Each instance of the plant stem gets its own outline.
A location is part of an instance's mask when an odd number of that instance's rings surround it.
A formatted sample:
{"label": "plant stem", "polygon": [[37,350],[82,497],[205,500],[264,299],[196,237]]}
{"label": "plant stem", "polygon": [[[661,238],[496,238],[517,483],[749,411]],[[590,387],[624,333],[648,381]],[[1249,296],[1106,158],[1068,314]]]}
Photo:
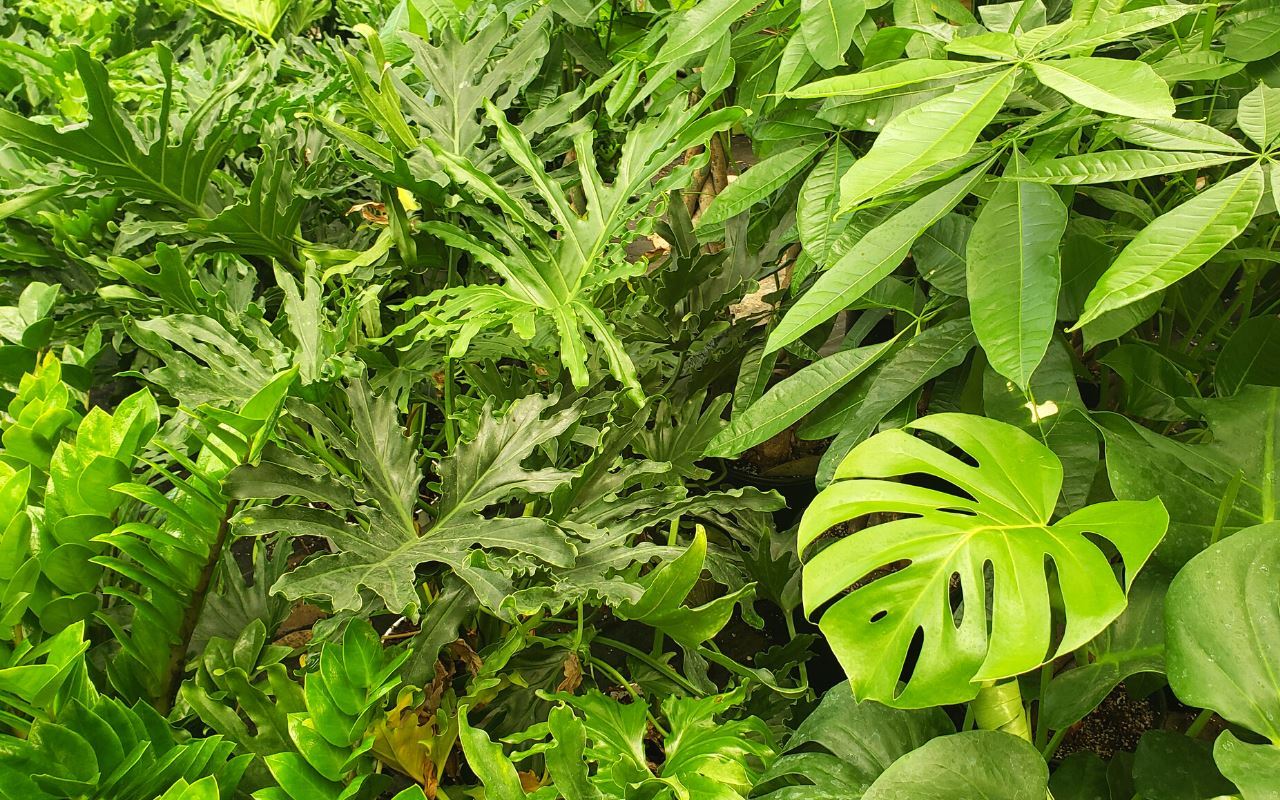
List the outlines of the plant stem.
{"label": "plant stem", "polygon": [[975,720],[979,729],[986,730],[1000,730],[1032,742],[1031,730],[1016,677],[1000,683],[992,682],[982,687],[972,703]]}
{"label": "plant stem", "polygon": [[696,696],[705,696],[703,692],[673,669],[641,650],[625,643],[602,636],[595,636],[593,641],[600,644],[620,651],[634,657]]}
{"label": "plant stem", "polygon": [[[807,670],[807,665],[802,659],[798,665],[798,674],[803,685],[807,687],[805,697],[810,700],[814,698],[814,691],[812,686],[809,681]],[[784,618],[789,639],[793,641],[796,637],[796,628],[793,616],[793,612],[788,612],[784,614]]]}
{"label": "plant stem", "polygon": [[1209,709],[1203,709],[1196,718],[1186,730],[1186,736],[1193,738],[1197,737],[1203,730],[1211,720],[1214,715],[1213,711]]}

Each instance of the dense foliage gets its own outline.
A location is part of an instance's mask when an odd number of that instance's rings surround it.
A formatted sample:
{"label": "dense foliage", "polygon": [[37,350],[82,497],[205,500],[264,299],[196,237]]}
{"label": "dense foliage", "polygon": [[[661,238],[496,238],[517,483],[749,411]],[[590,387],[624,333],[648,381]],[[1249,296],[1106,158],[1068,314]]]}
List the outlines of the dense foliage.
{"label": "dense foliage", "polygon": [[6,0],[0,13],[0,798],[652,800],[1280,799],[1280,15],[1272,0],[1194,4],[1180,0],[687,0]]}

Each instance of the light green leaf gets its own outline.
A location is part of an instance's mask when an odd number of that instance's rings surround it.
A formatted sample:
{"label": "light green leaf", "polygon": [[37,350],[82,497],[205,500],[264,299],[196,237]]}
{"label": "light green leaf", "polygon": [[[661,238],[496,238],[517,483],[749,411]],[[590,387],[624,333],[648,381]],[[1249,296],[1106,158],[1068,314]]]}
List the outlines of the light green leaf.
{"label": "light green leaf", "polygon": [[1231,731],[1223,731],[1215,741],[1213,751],[1214,759],[1221,772],[1237,786],[1243,800],[1280,800],[1280,782],[1274,778],[1280,774],[1280,746],[1272,744],[1252,744],[1241,741]]}
{"label": "light green leaf", "polygon": [[516,769],[499,744],[494,743],[484,730],[472,727],[467,720],[467,706],[463,705],[458,708],[458,737],[468,764],[481,780],[485,788],[485,797],[491,800],[523,800],[526,796]]}
{"label": "light green leaf", "polygon": [[1123,307],[1163,289],[1197,269],[1244,231],[1250,222],[1263,194],[1264,186],[1263,172],[1259,166],[1254,165],[1231,176],[1161,216],[1139,233],[1124,249],[1100,279],[1086,300],[1084,311],[1074,330],[1110,311]]}
{"label": "light green leaf", "polygon": [[[970,701],[984,682],[1019,675],[1092,639],[1124,611],[1126,590],[1163,535],[1169,519],[1160,501],[1100,503],[1050,523],[1062,484],[1062,465],[1046,446],[1018,428],[983,417],[946,413],[923,417],[906,428],[936,434],[969,455],[965,462],[903,430],[883,431],[854,448],[839,466],[833,483],[819,494],[803,515],[797,535],[802,554],[834,525],[871,514],[887,514],[889,521],[864,527],[826,546],[806,561],[803,572],[804,603],[809,614],[822,609],[819,626],[852,683],[855,696],[905,708]],[[1056,629],[1045,567],[1046,558],[1056,565],[1064,625],[1058,647],[1051,647]],[[1102,537],[1114,545],[1124,563],[1125,582],[1118,581],[1107,555],[1086,533]],[[948,491],[895,480],[913,474],[929,475],[956,490]],[[957,575],[964,614],[959,620],[952,609]],[[902,673],[910,651],[919,654],[909,676]],[[886,574],[884,567],[906,564]],[[989,564],[994,577],[983,577]]]}
{"label": "light green leaf", "polygon": [[1012,90],[1016,70],[1011,69],[999,75],[962,86],[954,91],[918,105],[893,118],[876,139],[868,153],[854,164],[841,180],[841,210],[848,210],[864,202],[894,190],[927,168],[967,154],[985,128],[997,114]]}
{"label": "light green leaf", "polygon": [[1087,57],[1047,62],[1033,62],[1030,67],[1041,82],[1076,102],[1095,110],[1131,117],[1150,118],[1171,117],[1175,109],[1168,85],[1144,62],[1115,59]]}
{"label": "light green leaf", "polygon": [[845,63],[844,56],[852,42],[854,31],[864,16],[866,10],[863,0],[801,0],[800,28],[805,44],[816,63],[824,69],[832,69]]}
{"label": "light green leaf", "polygon": [[1273,9],[1235,24],[1223,34],[1222,39],[1225,55],[1236,61],[1251,62],[1263,60],[1280,51],[1280,17]]}
{"label": "light green leaf", "polygon": [[1075,185],[1117,182],[1193,169],[1199,169],[1239,160],[1248,157],[1204,152],[1175,152],[1140,150],[1111,150],[1040,161],[1030,165],[1011,178],[1057,185]]}
{"label": "light green leaf", "polygon": [[986,32],[975,35],[954,39],[946,45],[947,52],[963,55],[968,55],[999,60],[1015,60],[1018,56],[1015,36],[1006,32]]}
{"label": "light green leaf", "polygon": [[796,340],[858,299],[893,271],[906,257],[913,242],[928,228],[944,216],[969,193],[986,172],[985,164],[956,178],[895,214],[861,238],[848,252],[842,255],[794,305],[770,334],[766,351],[773,352]]}
{"label": "light green leaf", "polygon": [[292,3],[292,0],[193,0],[195,4],[205,9],[270,40],[274,31],[285,12]]}
{"label": "light green leaf", "polygon": [[1280,675],[1275,666],[1280,663],[1280,532],[1280,524],[1272,523],[1246,529],[1216,544],[1194,558],[1180,571],[1171,585],[1166,602],[1167,624],[1167,666],[1170,685],[1180,701],[1196,707],[1212,709],[1230,722],[1246,727],[1280,746]]}
{"label": "light green leaf", "polygon": [[758,4],[758,0],[702,0],[697,5],[689,9],[667,17],[668,32],[666,41],[654,60],[654,66],[678,63],[708,48],[726,35],[733,24]]}
{"label": "light green leaf", "polygon": [[832,246],[847,223],[847,217],[838,217],[836,212],[839,196],[839,181],[842,174],[854,161],[853,154],[843,142],[837,141],[826,152],[806,178],[797,199],[796,222],[800,238],[806,252],[819,265],[827,265]]}
{"label": "light green leaf", "polygon": [[970,62],[923,59],[901,61],[879,69],[874,69],[828,78],[805,85],[787,93],[788,97],[804,99],[830,97],[857,97],[875,94],[933,80],[950,79],[973,76],[990,71],[1000,66],[995,64],[975,64]]}
{"label": "light green leaf", "polygon": [[732,419],[730,425],[720,431],[707,448],[706,456],[729,457],[765,440],[785,429],[808,413],[872,365],[889,350],[895,340],[835,353],[807,366],[770,388],[763,397]]}
{"label": "light green leaf", "polygon": [[1211,126],[1203,123],[1171,117],[1164,119],[1138,119],[1119,121],[1108,126],[1109,130],[1119,138],[1129,143],[1165,151],[1201,151],[1247,153],[1247,149],[1234,139]]}
{"label": "light green leaf", "polygon": [[1043,56],[1059,55],[1064,53],[1089,51],[1101,45],[1127,38],[1135,34],[1175,22],[1188,13],[1197,10],[1196,5],[1160,5],[1112,14],[1101,14],[1082,24],[1075,21],[1064,26],[1059,33],[1039,42],[1030,52]]}
{"label": "light green leaf", "polygon": [[935,739],[897,760],[883,773],[863,796],[863,800],[1029,800],[1048,796],[1048,767],[1038,751],[1027,741],[1001,731],[969,731]]}
{"label": "light green leaf", "polygon": [[1001,181],[979,214],[967,243],[967,290],[973,329],[993,368],[1024,390],[1046,351],[1055,327],[1060,282],[1059,245],[1067,223],[1067,208],[1052,187],[1020,181]]}
{"label": "light green leaf", "polygon": [[800,145],[770,156],[751,167],[733,181],[717,196],[699,219],[698,227],[707,227],[721,224],[771,195],[807,166],[823,146],[823,141]]}
{"label": "light green leaf", "polygon": [[1268,148],[1280,135],[1280,88],[1272,88],[1260,83],[1255,89],[1241,99],[1237,113],[1237,124],[1244,133],[1261,148]]}

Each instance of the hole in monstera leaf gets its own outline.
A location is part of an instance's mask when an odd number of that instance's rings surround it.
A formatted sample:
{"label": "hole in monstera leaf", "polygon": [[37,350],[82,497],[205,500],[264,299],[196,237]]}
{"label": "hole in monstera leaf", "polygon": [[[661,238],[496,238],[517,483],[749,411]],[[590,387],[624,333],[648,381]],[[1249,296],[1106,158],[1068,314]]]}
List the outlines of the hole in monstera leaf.
{"label": "hole in monstera leaf", "polygon": [[895,693],[895,697],[900,696],[913,675],[924,646],[925,634],[923,627],[917,627],[907,648],[904,660],[898,679],[898,687]]}
{"label": "hole in monstera leaf", "polygon": [[888,612],[882,609],[876,612],[870,617],[869,622],[873,624],[878,622],[886,617]]}
{"label": "hole in monstera leaf", "polygon": [[953,572],[949,579],[949,591],[948,598],[952,621],[954,626],[957,630],[961,627],[964,616],[964,607],[961,577],[958,572]]}

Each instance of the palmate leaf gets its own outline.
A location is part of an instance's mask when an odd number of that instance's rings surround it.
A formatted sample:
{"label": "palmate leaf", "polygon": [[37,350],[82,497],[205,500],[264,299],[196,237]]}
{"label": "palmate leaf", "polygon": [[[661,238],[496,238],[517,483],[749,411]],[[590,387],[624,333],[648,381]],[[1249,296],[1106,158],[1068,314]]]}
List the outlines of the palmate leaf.
{"label": "palmate leaf", "polygon": [[567,567],[573,563],[574,549],[567,535],[547,520],[531,517],[483,517],[478,513],[501,501],[544,493],[571,479],[575,473],[550,469],[526,470],[520,465],[537,447],[564,432],[578,417],[572,409],[541,417],[556,400],[534,395],[517,402],[501,420],[486,410],[474,440],[461,445],[441,467],[442,491],[434,522],[420,532],[415,516],[421,474],[415,445],[403,432],[394,402],[386,395],[374,395],[366,383],[355,383],[346,392],[352,423],[350,432],[334,443],[350,461],[350,474],[318,477],[269,454],[261,465],[239,469],[227,481],[228,492],[240,498],[271,498],[287,494],[326,504],[327,508],[296,502],[248,509],[238,518],[244,533],[259,534],[276,531],[325,537],[335,552],[313,559],[281,578],[273,588],[291,599],[310,597],[329,601],[335,609],[361,609],[363,589],[374,591],[395,613],[416,613],[419,606],[415,576],[419,565],[431,562],[447,564],[495,614],[507,615],[502,602],[514,591],[504,553],[522,553],[549,564]]}
{"label": "palmate leaf", "polygon": [[390,333],[389,338],[413,332],[416,339],[453,337],[450,354],[460,358],[477,332],[509,322],[525,340],[532,338],[535,314],[551,321],[558,334],[561,359],[576,388],[588,386],[586,334],[588,330],[602,351],[612,374],[638,402],[643,399],[634,364],[604,313],[594,302],[599,288],[643,271],[643,266],[627,263],[620,239],[643,235],[653,223],[650,206],[672,189],[685,184],[695,164],[687,164],[658,176],[690,148],[740,120],[744,112],[737,108],[721,109],[699,116],[701,108],[689,109],[686,96],[673,100],[662,113],[639,125],[626,139],[617,162],[615,180],[607,185],[598,172],[593,151],[595,135],[588,130],[575,138],[574,149],[587,213],[578,215],[558,181],[549,174],[525,135],[490,103],[487,111],[503,151],[525,173],[552,218],[548,221],[469,160],[450,153],[428,141],[436,159],[456,183],[467,188],[476,199],[499,207],[500,217],[479,204],[468,207],[468,215],[479,222],[495,241],[487,241],[449,223],[433,223],[428,230],[449,244],[465,250],[504,279],[502,285],[461,286],[407,302],[404,308],[429,307]]}
{"label": "palmate leaf", "polygon": [[155,139],[146,143],[135,125],[124,114],[115,100],[104,65],[78,46],[73,50],[77,70],[85,88],[89,122],[59,131],[52,126],[36,123],[6,110],[0,110],[0,137],[30,153],[75,163],[109,185],[133,196],[177,208],[187,215],[201,217],[213,215],[206,201],[211,175],[228,147],[232,129],[229,120],[218,119],[226,113],[227,99],[245,83],[253,72],[252,66],[241,71],[239,77],[223,85],[179,125],[172,113],[173,54],[163,45],[156,45],[156,56],[166,83]]}
{"label": "palmate leaf", "polygon": [[[803,578],[804,605],[811,613],[831,602],[818,623],[851,680],[855,696],[902,707],[917,707],[972,700],[982,682],[1018,675],[1091,640],[1125,609],[1125,590],[1162,537],[1169,519],[1160,501],[1119,501],[1089,506],[1050,525],[1061,486],[1062,467],[1051,450],[1014,426],[962,414],[936,414],[917,421],[908,427],[947,438],[978,463],[974,467],[902,430],[884,431],[853,450],[836,471],[836,482],[822,492],[805,513],[797,535],[802,552],[836,524],[875,513],[910,515],[863,529],[826,547],[805,562]],[[1050,647],[1054,628],[1046,560],[1052,562],[1061,596],[1064,632],[1057,648]],[[1118,582],[1106,555],[1086,534],[1101,536],[1114,545],[1124,561],[1124,580]],[[886,479],[922,473],[957,487],[955,493]],[[919,659],[901,687],[898,682],[909,650],[920,637]],[[962,602],[953,607],[951,586],[957,580]]]}

